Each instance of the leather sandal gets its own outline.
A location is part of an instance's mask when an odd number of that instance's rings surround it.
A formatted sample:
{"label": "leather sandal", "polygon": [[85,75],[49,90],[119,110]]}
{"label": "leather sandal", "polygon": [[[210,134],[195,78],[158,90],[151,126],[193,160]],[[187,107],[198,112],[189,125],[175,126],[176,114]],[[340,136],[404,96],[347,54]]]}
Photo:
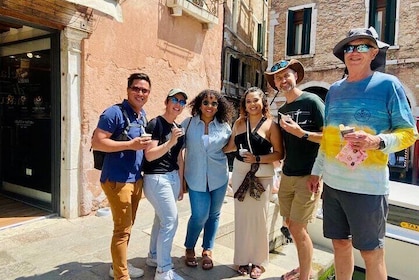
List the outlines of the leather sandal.
{"label": "leather sandal", "polygon": [[190,267],[197,267],[198,264],[196,259],[194,249],[186,249],[185,256],[185,264]]}
{"label": "leather sandal", "polygon": [[249,265],[240,265],[237,271],[241,276],[247,276],[245,275],[249,274]]}
{"label": "leather sandal", "polygon": [[204,250],[202,253],[202,269],[205,270],[209,270],[213,268],[212,253],[210,250]]}
{"label": "leather sandal", "polygon": [[251,272],[250,271],[250,276],[252,279],[256,279],[260,278],[260,277],[264,271],[264,269],[260,266],[256,265],[252,265]]}

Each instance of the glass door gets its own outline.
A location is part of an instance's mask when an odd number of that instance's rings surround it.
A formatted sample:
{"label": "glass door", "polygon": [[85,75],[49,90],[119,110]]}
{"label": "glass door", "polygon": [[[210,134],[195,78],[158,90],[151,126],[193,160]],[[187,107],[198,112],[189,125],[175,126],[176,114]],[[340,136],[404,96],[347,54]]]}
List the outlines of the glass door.
{"label": "glass door", "polygon": [[47,205],[51,205],[52,194],[51,173],[51,155],[52,151],[51,138],[51,68],[51,38],[46,36],[33,39],[26,39],[20,42],[7,43],[0,45],[0,176],[1,180],[0,191],[9,193]]}

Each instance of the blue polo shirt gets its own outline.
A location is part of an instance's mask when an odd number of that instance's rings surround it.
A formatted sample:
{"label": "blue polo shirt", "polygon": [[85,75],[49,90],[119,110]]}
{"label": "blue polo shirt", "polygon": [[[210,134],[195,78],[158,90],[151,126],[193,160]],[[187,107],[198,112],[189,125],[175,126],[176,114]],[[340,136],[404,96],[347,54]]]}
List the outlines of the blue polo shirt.
{"label": "blue polo shirt", "polygon": [[[126,150],[117,152],[107,153],[105,157],[100,179],[101,183],[107,180],[114,182],[128,182],[132,183],[142,178],[141,171],[141,167],[143,159],[143,150],[136,151],[132,150]],[[120,135],[126,126],[126,121],[122,111],[118,105],[113,105],[105,110],[101,115],[97,127],[112,134],[111,139],[114,139]],[[146,124],[145,111],[142,109],[139,116],[131,107],[126,99],[122,103],[123,108],[127,113],[131,124],[129,128],[128,135],[132,139],[141,135],[145,131],[144,127]]]}

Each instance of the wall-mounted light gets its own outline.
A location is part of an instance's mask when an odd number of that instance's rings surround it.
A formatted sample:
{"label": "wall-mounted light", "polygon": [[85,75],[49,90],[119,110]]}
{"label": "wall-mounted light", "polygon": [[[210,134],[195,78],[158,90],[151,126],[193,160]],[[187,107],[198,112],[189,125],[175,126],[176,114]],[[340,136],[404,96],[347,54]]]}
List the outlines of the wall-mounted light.
{"label": "wall-mounted light", "polygon": [[26,54],[28,58],[33,58],[33,53],[29,52]]}

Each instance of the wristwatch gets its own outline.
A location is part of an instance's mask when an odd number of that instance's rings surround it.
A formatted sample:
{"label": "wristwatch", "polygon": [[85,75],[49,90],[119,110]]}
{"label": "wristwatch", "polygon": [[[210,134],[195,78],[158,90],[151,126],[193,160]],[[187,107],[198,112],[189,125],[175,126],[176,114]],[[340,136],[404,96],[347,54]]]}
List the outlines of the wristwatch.
{"label": "wristwatch", "polygon": [[256,159],[256,163],[259,163],[260,161],[260,156],[258,155],[254,158]]}
{"label": "wristwatch", "polygon": [[378,145],[378,150],[382,150],[386,148],[386,146],[384,140],[380,138],[379,147]]}
{"label": "wristwatch", "polygon": [[308,140],[309,134],[308,133],[304,133],[304,134],[301,139],[304,140]]}

